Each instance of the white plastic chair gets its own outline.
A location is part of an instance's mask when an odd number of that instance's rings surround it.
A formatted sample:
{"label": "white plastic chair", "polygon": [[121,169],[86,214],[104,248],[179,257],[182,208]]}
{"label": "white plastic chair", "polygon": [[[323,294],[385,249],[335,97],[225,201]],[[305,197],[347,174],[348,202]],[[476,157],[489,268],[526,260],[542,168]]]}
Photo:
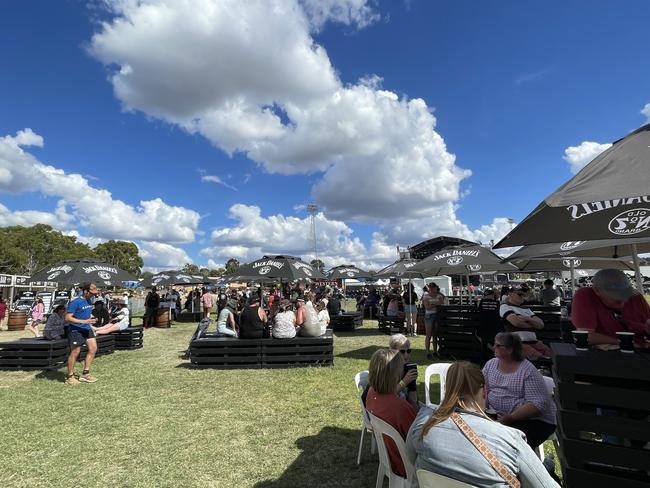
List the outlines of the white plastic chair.
{"label": "white plastic chair", "polygon": [[[406,448],[404,440],[398,431],[389,424],[368,412],[379,453],[379,466],[377,475],[376,488],[383,488],[384,477],[388,477],[389,481],[389,488],[409,488],[415,476],[415,469],[406,455]],[[396,445],[405,468],[407,478],[403,478],[392,471],[387,448],[384,441],[384,436],[390,437]]]}
{"label": "white plastic chair", "polygon": [[[357,465],[360,465],[364,438],[366,431],[372,432],[372,426],[370,423],[365,407],[361,398],[361,394],[368,384],[368,376],[369,372],[367,370],[359,372],[355,376],[355,384],[362,412],[362,421],[360,437],[357,460]],[[374,454],[375,450],[375,443],[374,436],[371,435],[371,454]]]}
{"label": "white plastic chair", "polygon": [[[553,378],[547,376],[543,376],[544,382],[548,392],[551,397],[551,401],[553,401],[555,385]],[[544,446],[544,442],[538,446],[538,455],[541,461],[545,460]],[[556,448],[557,451],[558,439],[555,432],[546,440],[551,440]]]}
{"label": "white plastic chair", "polygon": [[474,486],[455,480],[451,478],[422,469],[418,469],[417,472],[418,483],[420,488],[475,488]]}
{"label": "white plastic chair", "polygon": [[439,375],[440,395],[440,403],[443,400],[445,392],[447,372],[452,363],[437,363],[427,366],[425,372],[424,382],[425,388],[425,402],[427,406],[433,405],[430,399],[430,377],[434,375]]}

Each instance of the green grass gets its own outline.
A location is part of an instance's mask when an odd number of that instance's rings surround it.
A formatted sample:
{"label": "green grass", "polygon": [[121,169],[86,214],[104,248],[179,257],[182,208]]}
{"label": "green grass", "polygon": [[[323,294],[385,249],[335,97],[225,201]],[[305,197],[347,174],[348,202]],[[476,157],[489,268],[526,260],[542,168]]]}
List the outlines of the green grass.
{"label": "green grass", "polygon": [[[3,409],[0,433],[0,479],[3,487],[98,486],[132,486],[263,487],[374,486],[377,464],[376,456],[371,456],[368,441],[361,466],[355,465],[361,416],[353,382],[354,373],[366,368],[372,351],[387,344],[387,337],[368,324],[353,334],[340,333],[335,338],[335,358],[333,368],[225,371],[187,368],[187,362],[179,359],[196,325],[178,323],[171,329],[152,329],[145,332],[145,348],[134,351],[120,351],[96,359],[92,371],[100,380],[95,384],[64,385],[64,369],[52,373],[0,371],[0,403]],[[423,339],[415,339],[415,358],[424,374]],[[19,338],[27,333],[1,332],[0,340]]]}
{"label": "green grass", "polygon": [[[152,329],[145,332],[145,348],[134,351],[122,351],[94,360],[93,373],[100,379],[96,384],[64,385],[65,369],[52,372],[0,372],[0,404],[3,409],[0,431],[0,478],[2,487],[65,487],[69,486],[158,487],[373,487],[376,479],[377,457],[371,455],[367,436],[361,466],[356,465],[360,420],[359,405],[352,380],[356,372],[366,369],[372,351],[387,344],[388,336],[378,333],[374,320],[355,332],[336,334],[334,367],[231,371],[190,369],[180,357],[196,325],[179,323],[170,329]],[[422,336],[413,339],[413,360],[418,363],[421,379],[426,365]],[[1,332],[0,340],[19,338],[27,333]],[[423,379],[419,380],[419,398],[423,399]]]}

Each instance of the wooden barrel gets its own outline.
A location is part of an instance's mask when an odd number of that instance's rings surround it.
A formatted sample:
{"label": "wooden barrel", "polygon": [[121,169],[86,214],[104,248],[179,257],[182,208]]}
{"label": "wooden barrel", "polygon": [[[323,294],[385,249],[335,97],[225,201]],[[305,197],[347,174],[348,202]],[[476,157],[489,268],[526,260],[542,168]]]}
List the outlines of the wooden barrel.
{"label": "wooden barrel", "polygon": [[18,311],[16,312],[9,312],[7,325],[9,331],[15,331],[24,330],[27,324],[28,314],[25,312]]}
{"label": "wooden barrel", "polygon": [[170,328],[171,324],[170,323],[169,308],[159,308],[157,311],[156,318],[155,327],[160,328]]}

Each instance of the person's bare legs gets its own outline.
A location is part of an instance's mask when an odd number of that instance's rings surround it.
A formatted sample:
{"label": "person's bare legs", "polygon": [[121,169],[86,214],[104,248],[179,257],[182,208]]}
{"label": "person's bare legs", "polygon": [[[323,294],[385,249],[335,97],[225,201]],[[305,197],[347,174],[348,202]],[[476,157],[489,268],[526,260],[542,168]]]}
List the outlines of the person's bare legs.
{"label": "person's bare legs", "polygon": [[84,371],[89,371],[96,353],[97,351],[97,343],[95,338],[89,338],[86,342],[88,350],[86,357],[84,361]]}
{"label": "person's bare legs", "polygon": [[107,324],[107,325],[100,327],[95,330],[95,334],[100,335],[105,334],[109,334],[113,332],[119,331],[119,326],[116,324]]}
{"label": "person's bare legs", "polygon": [[34,326],[31,322],[28,326],[30,331],[35,337],[39,337],[38,323],[35,325]]}
{"label": "person's bare legs", "polygon": [[78,357],[80,353],[80,346],[71,346],[70,353],[67,360],[67,378],[74,374],[74,367]]}

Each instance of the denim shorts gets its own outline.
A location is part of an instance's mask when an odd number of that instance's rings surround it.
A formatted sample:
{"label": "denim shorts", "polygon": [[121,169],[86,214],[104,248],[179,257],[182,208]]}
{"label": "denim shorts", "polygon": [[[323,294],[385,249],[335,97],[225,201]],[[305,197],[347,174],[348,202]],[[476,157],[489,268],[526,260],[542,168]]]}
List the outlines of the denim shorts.
{"label": "denim shorts", "polygon": [[436,322],[437,314],[438,313],[433,313],[429,314],[425,313],[424,321],[425,325],[425,327],[434,327]]}
{"label": "denim shorts", "polygon": [[404,304],[404,312],[407,313],[416,313],[417,311],[417,305],[415,304]]}

